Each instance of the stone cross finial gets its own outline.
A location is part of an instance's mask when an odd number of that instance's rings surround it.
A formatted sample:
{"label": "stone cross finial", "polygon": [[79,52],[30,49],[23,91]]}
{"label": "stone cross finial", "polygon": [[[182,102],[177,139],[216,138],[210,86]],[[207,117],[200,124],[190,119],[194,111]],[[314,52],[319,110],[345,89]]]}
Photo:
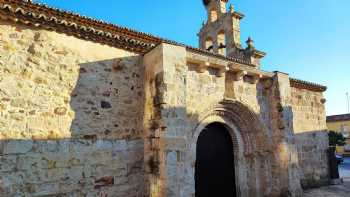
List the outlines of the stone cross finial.
{"label": "stone cross finial", "polygon": [[248,37],[248,40],[246,41],[247,45],[248,48],[252,48],[253,50],[254,46],[254,42],[251,37]]}

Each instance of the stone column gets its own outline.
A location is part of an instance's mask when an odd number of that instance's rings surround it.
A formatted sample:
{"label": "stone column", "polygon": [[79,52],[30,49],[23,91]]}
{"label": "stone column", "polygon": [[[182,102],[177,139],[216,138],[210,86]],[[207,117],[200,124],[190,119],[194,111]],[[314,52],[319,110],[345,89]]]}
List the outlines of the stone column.
{"label": "stone column", "polygon": [[145,149],[146,161],[145,163],[148,176],[150,192],[150,196],[154,197],[163,196],[181,196],[183,186],[184,172],[184,161],[183,157],[186,147],[186,103],[186,76],[187,72],[186,57],[186,48],[167,44],[161,44],[143,57],[146,68],[146,98],[145,121],[145,140],[146,138]]}
{"label": "stone column", "polygon": [[293,116],[291,100],[291,93],[290,80],[288,74],[279,72],[275,72],[274,81],[270,96],[270,103],[273,135],[272,135],[275,153],[278,163],[274,165],[273,175],[279,182],[278,187],[280,188],[280,192],[289,194],[291,196],[302,196],[302,191],[300,181],[298,158],[298,155],[294,139],[293,124]]}

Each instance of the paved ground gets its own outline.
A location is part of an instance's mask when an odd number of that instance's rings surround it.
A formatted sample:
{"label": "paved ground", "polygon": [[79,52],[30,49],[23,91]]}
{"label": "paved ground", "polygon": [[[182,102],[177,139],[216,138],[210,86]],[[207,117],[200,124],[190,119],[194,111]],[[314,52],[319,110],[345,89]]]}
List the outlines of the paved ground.
{"label": "paved ground", "polygon": [[350,182],[343,182],[345,183],[341,185],[337,185],[326,187],[324,187],[319,189],[315,189],[307,191],[304,192],[304,197],[349,197],[350,195]]}
{"label": "paved ground", "polygon": [[348,157],[344,159],[344,163],[342,163],[339,167],[340,176],[343,178],[348,179],[350,179],[350,157]]}
{"label": "paved ground", "polygon": [[345,158],[345,160],[343,164],[339,166],[339,169],[340,175],[344,180],[344,184],[340,185],[336,185],[327,187],[324,187],[319,189],[315,189],[307,191],[305,191],[304,197],[350,197],[350,156],[349,158]]}

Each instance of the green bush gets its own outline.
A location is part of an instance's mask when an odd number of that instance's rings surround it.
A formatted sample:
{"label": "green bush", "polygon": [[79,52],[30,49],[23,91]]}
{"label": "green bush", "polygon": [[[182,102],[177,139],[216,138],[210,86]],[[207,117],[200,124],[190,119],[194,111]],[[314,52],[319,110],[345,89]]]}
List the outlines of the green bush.
{"label": "green bush", "polygon": [[340,146],[344,146],[346,143],[346,139],[342,134],[342,133],[337,132],[333,131],[329,131],[328,135],[329,137],[329,145],[332,146],[336,146],[336,145]]}

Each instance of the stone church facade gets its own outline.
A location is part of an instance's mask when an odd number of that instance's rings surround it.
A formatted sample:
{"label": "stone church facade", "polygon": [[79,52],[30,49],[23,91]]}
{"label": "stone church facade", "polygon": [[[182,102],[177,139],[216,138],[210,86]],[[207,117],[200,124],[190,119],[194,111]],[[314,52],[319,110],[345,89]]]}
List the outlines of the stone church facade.
{"label": "stone church facade", "polygon": [[[292,78],[287,73],[262,71],[259,62],[266,54],[256,49],[252,39],[248,38],[247,47],[242,47],[240,35],[240,21],[244,16],[232,7],[227,8],[227,0],[203,0],[208,13],[208,19],[199,32],[200,49],[192,47],[43,5],[22,0],[0,0],[0,196],[160,196],[194,196],[198,187],[198,164],[199,147],[218,144],[198,142],[211,125],[215,124],[228,133],[232,159],[232,170],[235,196],[245,197],[266,196],[302,196],[302,189],[328,184],[329,179],[327,153],[328,142],[323,92],[327,87]],[[220,162],[210,161],[213,165],[220,166]],[[214,152],[214,156],[220,157],[221,152]]]}

